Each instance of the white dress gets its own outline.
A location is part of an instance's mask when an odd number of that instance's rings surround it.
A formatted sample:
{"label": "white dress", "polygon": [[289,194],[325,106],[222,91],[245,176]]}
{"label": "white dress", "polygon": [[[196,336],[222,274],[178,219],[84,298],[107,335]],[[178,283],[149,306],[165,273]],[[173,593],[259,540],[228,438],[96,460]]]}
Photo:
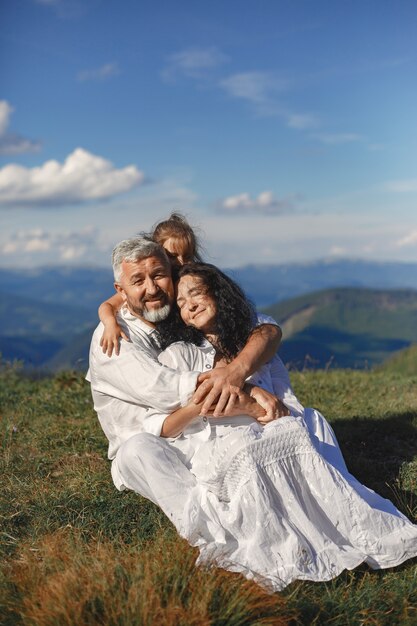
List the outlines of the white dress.
{"label": "white dress", "polygon": [[[272,591],[280,590],[296,579],[323,581],[333,578],[345,569],[352,569],[364,561],[373,568],[385,568],[395,566],[417,555],[417,528],[388,501],[364,486],[348,473],[338,446],[326,445],[320,451],[320,428],[326,432],[325,419],[312,409],[303,410],[294,395],[292,415],[272,422],[264,427],[248,416],[226,419],[196,418],[180,437],[168,440],[179,452],[198,481],[187,502],[180,534],[200,550],[199,562],[214,563],[228,570],[241,573]],[[201,348],[188,344],[177,343],[169,347],[161,356],[162,363],[174,367],[205,370],[207,344]],[[275,385],[270,375],[274,370],[274,363],[264,367],[254,378],[267,388]],[[316,432],[311,432],[313,422],[317,425]],[[305,418],[311,422],[308,429]]]}

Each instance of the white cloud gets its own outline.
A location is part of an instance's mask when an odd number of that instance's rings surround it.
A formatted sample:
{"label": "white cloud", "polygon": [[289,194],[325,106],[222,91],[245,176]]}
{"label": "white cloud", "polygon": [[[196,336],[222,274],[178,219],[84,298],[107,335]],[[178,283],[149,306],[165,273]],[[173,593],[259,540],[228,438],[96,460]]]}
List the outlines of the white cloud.
{"label": "white cloud", "polygon": [[89,226],[78,232],[70,232],[52,233],[38,228],[25,231],[22,230],[12,234],[8,241],[4,243],[0,250],[1,254],[6,257],[14,255],[20,259],[31,259],[31,263],[38,264],[37,257],[42,261],[55,262],[82,260],[86,252],[97,246],[97,230],[93,227]]}
{"label": "white cloud", "polygon": [[[381,215],[377,212],[372,215],[364,211],[359,213],[346,211],[336,214],[334,212],[308,213],[303,205],[303,212],[295,211],[280,215],[265,215],[261,219],[252,214],[242,214],[237,221],[236,215],[215,215],[207,216],[202,224],[208,253],[210,261],[221,267],[238,267],[246,264],[259,263],[280,263],[305,262],[326,257],[331,253],[348,258],[364,258],[377,261],[395,260],[402,261],[416,261],[416,247],[402,248],[395,247],[394,243],[406,230],[407,226],[403,224],[399,225],[396,219],[381,219]],[[413,216],[410,221],[410,230],[416,230],[416,221]]]}
{"label": "white cloud", "polygon": [[243,193],[225,198],[218,206],[218,212],[230,215],[255,214],[262,215],[279,215],[287,213],[294,209],[294,202],[292,198],[276,199],[270,191],[263,191],[256,198],[252,199],[248,193]]}
{"label": "white cloud", "polygon": [[4,100],[0,100],[0,136],[5,134],[10,122],[10,118],[13,111],[13,109],[9,103]]}
{"label": "white cloud", "polygon": [[40,148],[40,143],[31,140],[21,136],[18,134],[8,132],[11,116],[14,110],[10,103],[5,100],[0,100],[0,155],[13,155],[30,152],[37,152]]}
{"label": "white cloud", "polygon": [[169,56],[167,66],[162,72],[162,76],[166,81],[174,80],[177,76],[182,75],[190,78],[197,79],[203,77],[207,72],[228,61],[228,57],[215,47],[207,48],[188,48]]}
{"label": "white cloud", "polygon": [[266,112],[266,108],[272,105],[273,101],[273,95],[277,92],[282,92],[287,90],[289,85],[288,81],[284,79],[280,79],[267,72],[254,71],[249,72],[234,74],[220,81],[220,86],[232,97],[242,99],[261,107],[261,111]]}
{"label": "white cloud", "polygon": [[400,248],[411,246],[417,244],[417,230],[414,230],[409,233],[395,242],[395,245]]}
{"label": "white cloud", "polygon": [[80,71],[77,75],[77,79],[82,82],[87,81],[103,81],[118,75],[121,73],[117,62],[111,62],[94,69]]}
{"label": "white cloud", "polygon": [[220,81],[219,85],[230,97],[243,100],[251,104],[258,115],[281,117],[286,123],[288,127],[299,130],[303,130],[317,128],[320,124],[316,116],[309,113],[295,113],[290,111],[280,100],[283,93],[288,91],[291,87],[291,82],[284,78],[280,78],[268,72],[257,71],[234,74]]}
{"label": "white cloud", "polygon": [[287,120],[288,126],[295,129],[300,130],[315,128],[320,125],[318,120],[316,116],[309,114],[289,114]]}
{"label": "white cloud", "polygon": [[399,180],[387,182],[384,186],[384,190],[387,191],[397,193],[402,193],[417,192],[417,178],[415,179],[409,179]]}
{"label": "white cloud", "polygon": [[329,256],[335,257],[339,257],[348,256],[348,250],[345,246],[332,245],[329,250]]}
{"label": "white cloud", "polygon": [[361,135],[354,133],[319,133],[314,135],[313,133],[312,138],[316,139],[322,143],[328,145],[334,145],[343,144],[361,141],[364,139]]}
{"label": "white cloud", "polygon": [[[290,88],[291,83],[288,79],[276,76],[272,73],[263,71],[251,71],[233,74],[225,77],[218,81],[217,85],[232,98],[243,100],[252,105],[257,113],[262,116],[275,116],[283,118],[289,127],[299,130],[303,130],[317,128],[320,124],[316,116],[309,113],[295,113],[287,110],[283,105],[278,102],[278,96]],[[169,56],[167,67],[162,71],[162,77],[168,82],[173,81],[180,75],[195,79],[207,78],[208,71],[213,69],[229,60],[227,56],[214,47],[209,48],[190,48]]]}
{"label": "white cloud", "polygon": [[61,205],[72,204],[92,200],[108,198],[127,191],[143,182],[145,176],[133,164],[122,169],[116,169],[111,162],[99,156],[94,155],[81,148],[77,148],[66,159],[62,164],[55,160],[51,160],[38,167],[28,168],[15,164],[10,164],[0,169],[0,205]]}

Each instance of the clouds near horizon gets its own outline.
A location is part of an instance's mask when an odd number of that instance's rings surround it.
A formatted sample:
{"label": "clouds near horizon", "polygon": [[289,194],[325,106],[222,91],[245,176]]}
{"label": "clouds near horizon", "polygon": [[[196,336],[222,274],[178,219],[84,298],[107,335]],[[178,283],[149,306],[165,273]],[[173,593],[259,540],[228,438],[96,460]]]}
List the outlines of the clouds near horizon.
{"label": "clouds near horizon", "polygon": [[412,179],[407,179],[395,180],[387,182],[384,186],[384,190],[394,193],[413,193],[417,192],[417,178]]}
{"label": "clouds near horizon", "polygon": [[24,258],[26,255],[50,259],[54,259],[58,262],[73,262],[82,260],[88,251],[97,250],[97,231],[93,226],[89,226],[77,232],[72,231],[53,233],[47,231],[41,228],[17,231],[1,246],[0,251],[4,257],[17,255]]}
{"label": "clouds near horizon", "polygon": [[111,162],[99,156],[94,155],[82,148],[77,148],[61,163],[55,160],[46,161],[43,165],[32,168],[28,168],[15,164],[9,164],[0,169],[0,205],[7,206],[35,206],[50,205],[59,206],[92,200],[105,199],[130,190],[142,183],[144,179],[144,175],[134,164],[121,169],[116,169]]}
{"label": "clouds near horizon", "polygon": [[253,198],[246,192],[232,196],[227,197],[217,205],[217,209],[219,213],[238,216],[243,214],[264,215],[281,215],[293,211],[295,207],[295,203],[293,198],[285,198],[281,199],[275,198],[271,191],[265,191],[260,193],[257,197]]}

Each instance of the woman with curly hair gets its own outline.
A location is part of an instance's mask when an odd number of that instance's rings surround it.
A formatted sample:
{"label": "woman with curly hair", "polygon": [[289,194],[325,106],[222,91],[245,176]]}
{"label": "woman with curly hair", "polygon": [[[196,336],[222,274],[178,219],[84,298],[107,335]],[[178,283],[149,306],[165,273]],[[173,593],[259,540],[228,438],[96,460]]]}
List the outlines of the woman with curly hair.
{"label": "woman with curly hair", "polygon": [[[184,265],[179,271],[179,282],[177,291],[181,292],[182,287],[188,282],[183,277],[191,276],[197,278],[204,292],[216,296],[216,314],[213,320],[216,348],[217,354],[231,361],[240,351],[246,343],[256,323],[257,315],[253,306],[247,298],[241,288],[225,274],[211,264],[201,263]],[[181,293],[178,293],[177,306],[170,319],[161,323],[158,328],[158,334],[162,349],[175,342],[184,339],[184,333],[192,331],[193,340],[202,343],[204,336],[201,327],[196,327],[192,322],[188,325],[183,322],[180,315],[182,299]]]}
{"label": "woman with curly hair", "polygon": [[[271,590],[280,590],[296,579],[326,581],[365,562],[375,569],[395,566],[417,555],[417,528],[389,502],[368,489],[348,473],[340,454],[332,460],[323,455],[310,433],[306,421],[317,411],[303,408],[292,393],[282,394],[282,377],[277,375],[280,361],[275,358],[253,375],[251,382],[282,398],[288,409],[286,416],[267,422],[262,409],[251,396],[251,386],[242,391],[237,389],[235,407],[227,406],[223,416],[201,415],[201,406],[192,402],[167,416],[156,416],[162,423],[161,433],[176,450],[197,480],[196,487],[190,492],[179,533],[200,549],[199,562],[214,563],[223,568],[242,573]],[[253,309],[238,286],[215,267],[203,264],[186,265],[180,270],[177,291],[179,317],[158,328],[162,344],[167,346],[159,358],[163,364],[183,371],[194,370],[204,371],[227,364],[241,349],[254,326]],[[187,335],[184,325],[192,329],[192,335]],[[177,341],[182,332],[185,340]]]}

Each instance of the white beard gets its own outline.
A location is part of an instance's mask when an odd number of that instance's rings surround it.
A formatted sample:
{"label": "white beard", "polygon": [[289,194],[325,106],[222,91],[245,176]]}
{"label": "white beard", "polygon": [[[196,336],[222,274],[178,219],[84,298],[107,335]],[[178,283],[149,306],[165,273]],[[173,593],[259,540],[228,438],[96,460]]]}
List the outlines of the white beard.
{"label": "white beard", "polygon": [[170,312],[171,308],[171,304],[167,304],[159,309],[155,310],[149,310],[149,311],[145,309],[141,312],[141,316],[147,321],[153,323],[157,323],[166,319]]}

